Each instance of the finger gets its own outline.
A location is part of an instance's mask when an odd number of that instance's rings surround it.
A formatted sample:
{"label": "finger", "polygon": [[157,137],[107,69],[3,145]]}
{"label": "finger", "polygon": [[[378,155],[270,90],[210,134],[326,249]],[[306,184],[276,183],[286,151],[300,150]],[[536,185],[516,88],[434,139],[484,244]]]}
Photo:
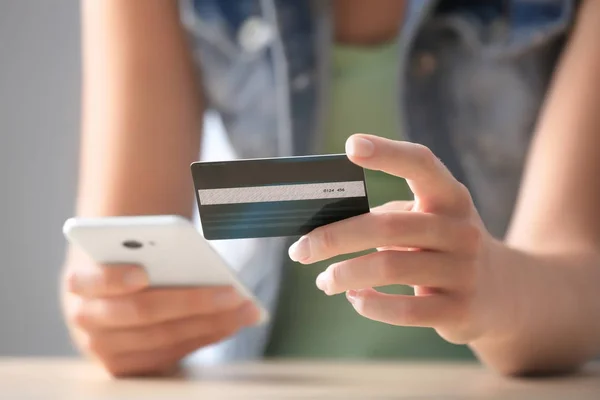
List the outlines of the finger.
{"label": "finger", "polygon": [[395,141],[371,135],[352,135],[346,142],[346,152],[349,159],[356,164],[368,169],[382,171],[392,175],[405,178],[416,197],[421,207],[426,205],[426,211],[464,215],[471,210],[471,198],[464,186],[458,182],[436,156],[425,146],[411,142]]}
{"label": "finger", "polygon": [[316,281],[317,287],[329,295],[341,293],[351,290],[356,290],[393,285],[427,286],[441,288],[453,288],[466,284],[469,280],[467,264],[462,264],[460,260],[445,253],[423,252],[381,251],[333,264],[318,276]]}
{"label": "finger", "polygon": [[[379,212],[406,211],[412,211],[414,207],[414,200],[408,201],[392,201],[379,206],[372,209],[372,212],[376,213]],[[391,246],[385,246],[377,247],[377,250],[382,251],[386,250],[405,251],[410,251],[416,249],[400,246],[395,245]]]}
{"label": "finger", "polygon": [[[373,208],[371,212],[377,213],[399,211],[412,211],[414,206],[414,201],[410,200],[411,201],[393,201],[389,202],[377,207]],[[380,251],[387,250],[408,251],[412,249],[411,248],[394,245],[395,246],[381,246],[376,249]]]}
{"label": "finger", "polygon": [[356,291],[348,291],[346,295],[348,300],[359,314],[369,319],[393,325],[403,326],[424,327],[434,327],[437,325],[445,323],[454,316],[455,312],[450,299],[443,295],[415,296],[385,294],[372,289],[364,289]]}
{"label": "finger", "polygon": [[414,206],[414,200],[408,201],[392,201],[379,206],[375,207],[370,211],[374,212],[382,212],[405,211],[411,211]]}
{"label": "finger", "polygon": [[371,212],[323,226],[317,228],[292,245],[289,250],[289,255],[291,259],[305,264],[312,263],[343,254],[348,254],[381,247],[394,246],[440,251],[457,251],[477,243],[479,232],[478,228],[464,221],[434,214],[402,211],[404,212]]}
{"label": "finger", "polygon": [[94,299],[72,303],[76,307],[73,318],[77,325],[87,331],[116,328],[141,327],[196,316],[214,314],[237,308],[247,300],[232,287],[204,287],[200,288],[161,289],[149,290],[121,297]]}
{"label": "finger", "polygon": [[203,337],[210,337],[217,334],[222,334],[223,339],[246,326],[251,326],[258,322],[259,314],[256,308],[249,301],[234,309],[217,314],[205,315],[176,320],[139,328],[101,331],[88,335],[86,347],[93,353],[111,357],[127,353],[142,352],[151,350],[156,351],[173,347],[179,344]]}
{"label": "finger", "polygon": [[83,297],[105,297],[118,296],[135,292],[140,290],[148,286],[149,281],[144,269],[135,265],[108,265],[104,266],[91,263],[79,269],[75,268],[67,271],[65,280],[67,291]]}

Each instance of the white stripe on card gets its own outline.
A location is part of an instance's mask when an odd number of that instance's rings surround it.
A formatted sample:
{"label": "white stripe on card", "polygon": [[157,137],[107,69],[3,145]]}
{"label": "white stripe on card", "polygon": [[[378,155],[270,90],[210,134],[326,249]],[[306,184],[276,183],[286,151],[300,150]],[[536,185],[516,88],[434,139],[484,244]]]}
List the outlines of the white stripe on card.
{"label": "white stripe on card", "polygon": [[360,197],[364,197],[366,194],[363,181],[350,181],[348,182],[338,182],[262,186],[210,189],[203,189],[198,191],[201,205],[209,205],[253,203],[285,201],[327,199]]}

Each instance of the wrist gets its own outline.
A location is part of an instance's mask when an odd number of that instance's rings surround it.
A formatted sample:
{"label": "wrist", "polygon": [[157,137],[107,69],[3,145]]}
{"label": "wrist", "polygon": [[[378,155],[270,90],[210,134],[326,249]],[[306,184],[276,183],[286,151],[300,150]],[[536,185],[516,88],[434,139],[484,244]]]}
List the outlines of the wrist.
{"label": "wrist", "polygon": [[490,238],[484,257],[482,274],[484,275],[479,304],[477,305],[481,323],[480,334],[469,344],[473,347],[511,342],[519,333],[522,329],[524,317],[527,313],[527,303],[526,299],[528,291],[528,269],[517,252],[499,240]]}

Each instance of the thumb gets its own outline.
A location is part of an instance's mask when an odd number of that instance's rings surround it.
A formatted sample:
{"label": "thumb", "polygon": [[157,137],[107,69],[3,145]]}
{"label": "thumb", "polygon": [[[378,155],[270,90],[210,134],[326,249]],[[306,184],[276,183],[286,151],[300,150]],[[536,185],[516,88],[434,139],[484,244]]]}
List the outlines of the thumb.
{"label": "thumb", "polygon": [[112,297],[131,293],[139,291],[148,286],[149,281],[146,273],[142,267],[128,264],[115,264],[103,265],[91,263],[85,266],[75,266],[66,270],[65,278],[66,290],[74,294],[84,297]]}

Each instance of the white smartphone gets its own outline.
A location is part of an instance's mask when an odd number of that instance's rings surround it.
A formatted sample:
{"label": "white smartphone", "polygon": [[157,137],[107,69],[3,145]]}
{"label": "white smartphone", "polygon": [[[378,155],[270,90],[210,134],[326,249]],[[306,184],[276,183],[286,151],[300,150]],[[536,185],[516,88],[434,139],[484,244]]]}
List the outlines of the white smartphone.
{"label": "white smartphone", "polygon": [[192,223],[183,217],[171,215],[159,216],[125,216],[90,218],[70,218],[64,223],[63,232],[68,241],[82,250],[95,262],[108,265],[112,264],[125,263],[140,265],[148,274],[151,286],[173,287],[178,286],[186,287],[195,286],[233,286],[245,297],[254,302],[261,311],[261,322],[266,322],[269,316],[267,311],[258,301],[249,289],[240,282],[235,273],[197,230]]}

